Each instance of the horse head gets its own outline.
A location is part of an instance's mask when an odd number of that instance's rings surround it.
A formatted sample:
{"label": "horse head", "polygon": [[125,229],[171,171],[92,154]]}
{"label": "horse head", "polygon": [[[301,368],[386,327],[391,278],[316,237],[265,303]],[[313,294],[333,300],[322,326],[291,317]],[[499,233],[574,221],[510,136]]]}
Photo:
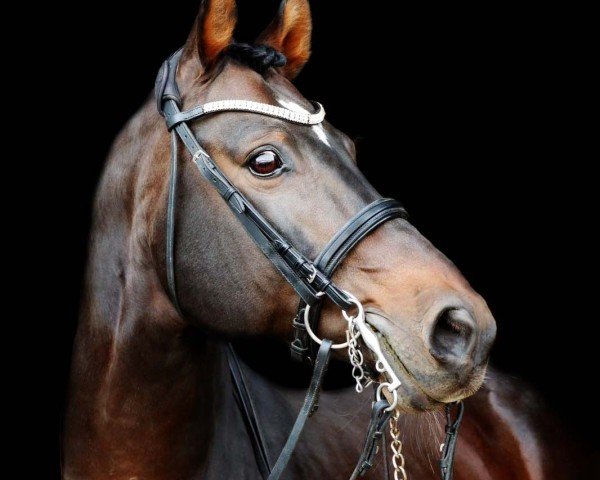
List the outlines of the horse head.
{"label": "horse head", "polygon": [[[374,231],[353,249],[332,278],[336,283],[359,299],[365,307],[367,322],[377,331],[385,356],[403,385],[399,391],[399,405],[406,410],[424,410],[466,397],[482,386],[496,324],[484,300],[473,290],[455,266],[405,219],[395,219]],[[247,112],[222,112],[190,124],[197,139],[228,178],[287,240],[310,259],[314,257],[347,220],[380,196],[359,170],[353,141],[326,121],[313,126],[294,124],[281,119]],[[171,307],[170,316],[177,322],[197,326],[219,338],[269,337],[288,342],[292,336],[292,319],[299,301],[297,295],[252,241],[211,184],[201,177],[191,161],[180,164],[176,217],[175,272],[182,317]],[[315,107],[290,83],[310,57],[311,17],[307,0],[283,0],[276,17],[253,45],[237,44],[232,37],[236,23],[235,0],[204,0],[179,62],[177,77],[185,108],[221,100],[238,99],[277,106],[299,112],[313,112]],[[150,243],[167,300],[164,215],[164,199],[156,202]],[[347,324],[336,305],[326,301],[316,334],[343,343]],[[155,150],[165,183],[168,176],[163,130],[162,147]],[[166,182],[160,192],[166,196]]]}

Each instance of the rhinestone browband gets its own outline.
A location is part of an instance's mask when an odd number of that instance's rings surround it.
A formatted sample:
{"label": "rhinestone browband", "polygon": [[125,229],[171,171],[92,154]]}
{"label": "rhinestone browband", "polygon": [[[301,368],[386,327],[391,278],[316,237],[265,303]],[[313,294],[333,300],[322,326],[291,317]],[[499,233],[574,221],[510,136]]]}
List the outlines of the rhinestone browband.
{"label": "rhinestone browband", "polygon": [[325,117],[325,112],[323,106],[317,102],[312,102],[318,110],[314,113],[293,111],[285,108],[263,103],[254,102],[245,100],[223,100],[207,103],[202,106],[204,113],[211,113],[221,111],[247,111],[284,119],[291,122],[308,125],[315,125],[321,123]]}

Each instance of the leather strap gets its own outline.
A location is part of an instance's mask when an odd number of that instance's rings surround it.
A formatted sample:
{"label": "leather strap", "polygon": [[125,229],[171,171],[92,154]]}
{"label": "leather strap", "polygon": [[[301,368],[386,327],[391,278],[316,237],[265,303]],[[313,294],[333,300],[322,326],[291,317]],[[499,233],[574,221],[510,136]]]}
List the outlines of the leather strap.
{"label": "leather strap", "polygon": [[407,213],[400,202],[394,199],[386,198],[382,198],[366,206],[344,225],[329,242],[314,262],[325,274],[330,275],[339,264],[356,245],[370,233],[388,220],[395,218],[407,218]]}
{"label": "leather strap", "polygon": [[172,130],[176,125],[195,119],[199,118],[205,114],[202,104],[189,110],[176,113],[170,116],[165,118],[166,124],[168,130]]}
{"label": "leather strap", "polygon": [[163,105],[165,101],[170,100],[175,102],[180,107],[182,103],[179,89],[177,85],[176,78],[177,67],[183,51],[183,47],[173,54],[164,62],[159,70],[155,83],[155,97],[157,104],[157,110],[162,116],[166,116],[163,110]]}
{"label": "leather strap", "polygon": [[316,359],[310,385],[303,404],[289,436],[271,473],[267,480],[278,480],[286,467],[289,461],[299,439],[308,418],[317,410],[320,391],[329,360],[332,342],[330,340],[324,339],[321,344]]}
{"label": "leather strap", "polygon": [[390,479],[389,468],[389,464],[387,450],[387,444],[385,428],[382,431],[381,446],[382,444],[382,460],[384,472],[383,471],[383,476],[384,480],[388,480]]}
{"label": "leather strap", "polygon": [[272,468],[270,464],[265,440],[264,440],[254,405],[235,351],[229,342],[227,345],[227,356],[228,364],[232,379],[234,392],[236,400],[246,426],[253,449],[259,470],[264,480],[270,475]]}
{"label": "leather strap", "polygon": [[[464,405],[462,401],[459,401],[453,404],[447,404],[445,407],[446,418],[447,422],[446,429],[446,434],[442,450],[442,455],[440,461],[440,465],[442,480],[452,480],[453,476],[453,465],[457,440],[458,438],[458,433],[462,420],[464,412]],[[454,421],[452,419],[452,407],[457,406],[457,415]]]}
{"label": "leather strap", "polygon": [[[315,267],[329,278],[353,248],[368,235],[384,223],[395,218],[408,218],[407,212],[399,202],[393,199],[380,199],[368,205],[360,211],[345,224],[328,243],[314,262]],[[310,362],[310,358],[314,355],[314,351],[311,352],[311,344],[314,350],[314,344],[310,340],[304,324],[304,310],[306,303],[301,299],[293,322],[294,332],[294,339],[291,345],[291,355],[294,360]],[[311,306],[309,318],[310,325],[315,331],[323,304],[320,300],[319,302]]]}
{"label": "leather strap", "polygon": [[176,133],[174,131],[171,136],[171,155],[170,176],[168,194],[167,210],[166,233],[166,259],[167,281],[169,294],[178,312],[182,313],[179,305],[175,278],[174,259],[175,226],[176,204],[177,186],[178,164],[178,141]]}
{"label": "leather strap", "polygon": [[391,405],[384,399],[373,403],[371,418],[362,452],[356,467],[349,480],[354,480],[363,475],[373,466],[373,462],[380,446],[386,447],[382,443],[384,432],[393,411],[385,411]]}

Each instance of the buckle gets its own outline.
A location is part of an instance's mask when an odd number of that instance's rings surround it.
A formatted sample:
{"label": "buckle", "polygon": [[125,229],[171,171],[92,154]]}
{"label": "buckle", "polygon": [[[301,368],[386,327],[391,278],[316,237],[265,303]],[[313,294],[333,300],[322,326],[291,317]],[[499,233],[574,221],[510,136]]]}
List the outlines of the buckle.
{"label": "buckle", "polygon": [[292,324],[295,329],[303,333],[307,332],[306,331],[303,318],[304,314],[304,310],[303,308],[301,316],[300,314],[294,317]]}
{"label": "buckle", "polygon": [[300,338],[296,338],[290,345],[290,352],[292,360],[299,362],[303,362],[307,359],[308,347],[306,347],[306,343],[301,340]]}

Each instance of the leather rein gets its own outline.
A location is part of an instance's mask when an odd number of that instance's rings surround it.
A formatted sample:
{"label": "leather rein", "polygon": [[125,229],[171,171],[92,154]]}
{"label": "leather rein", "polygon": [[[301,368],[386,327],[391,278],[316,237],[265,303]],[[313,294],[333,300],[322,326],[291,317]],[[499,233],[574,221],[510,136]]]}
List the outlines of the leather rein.
{"label": "leather rein", "polygon": [[[332,348],[348,348],[352,365],[362,375],[357,380],[357,392],[373,381],[364,371],[358,341],[359,336],[378,359],[376,369],[391,380],[378,385],[364,448],[351,479],[361,476],[372,466],[397,400],[397,388],[401,385],[382,354],[377,337],[364,320],[364,312],[359,301],[333,283],[331,276],[345,257],[359,242],[385,222],[398,218],[407,218],[407,213],[398,201],[391,199],[380,199],[368,205],[349,220],[329,242],[313,263],[280,234],[253,206],[220,170],[192,133],[188,123],[214,113],[226,111],[241,111],[270,116],[301,125],[315,125],[322,122],[325,114],[322,105],[316,104],[316,113],[293,111],[272,105],[242,100],[228,100],[209,103],[181,112],[182,101],[176,81],[177,66],[182,53],[181,48],[163,63],[156,80],[155,91],[158,111],[165,119],[167,127],[171,134],[171,159],[167,211],[166,238],[166,269],[169,294],[177,310],[182,313],[178,300],[175,276],[175,220],[180,139],[189,152],[199,171],[217,190],[258,247],[301,297],[297,314],[293,321],[294,339],[291,345],[292,358],[314,364],[311,381],[302,407],[289,436],[275,464],[271,464],[249,390],[236,354],[231,344],[227,345],[227,356],[236,399],[252,443],[258,467],[263,478],[270,480],[279,479],[289,461],[308,418],[317,410],[319,395]],[[341,308],[348,323],[347,342],[335,345],[329,340],[316,338],[315,332],[325,296]],[[459,404],[459,415],[453,423],[450,417],[450,405],[446,405],[448,421],[442,459],[440,463],[443,480],[450,480],[457,432],[462,416],[462,404]],[[384,387],[394,399],[391,406],[382,393]],[[351,309],[358,309],[359,313],[354,316],[347,313]]]}

